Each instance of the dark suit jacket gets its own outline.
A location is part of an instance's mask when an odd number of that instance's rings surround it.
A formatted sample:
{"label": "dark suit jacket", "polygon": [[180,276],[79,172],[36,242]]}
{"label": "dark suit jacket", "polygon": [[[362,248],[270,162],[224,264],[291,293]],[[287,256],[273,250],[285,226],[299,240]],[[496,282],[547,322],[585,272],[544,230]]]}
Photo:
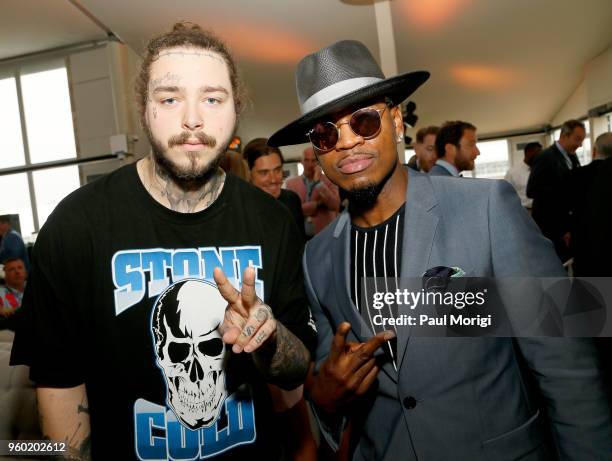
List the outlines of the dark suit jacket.
{"label": "dark suit jacket", "polygon": [[[570,230],[569,198],[567,191],[567,177],[570,170],[561,151],[553,144],[538,155],[533,163],[526,191],[527,196],[533,199],[532,216],[545,236],[553,242],[556,252],[563,262],[572,256],[562,239],[563,235]],[[575,155],[569,155],[570,159],[575,168],[579,167],[579,161]]]}
{"label": "dark suit jacket", "polygon": [[[599,174],[606,170],[604,160],[596,160],[583,167],[570,171],[568,178],[568,195],[571,217],[571,249],[574,256],[573,268],[575,276],[612,276],[612,261],[606,261],[602,253],[609,244],[611,233],[603,240],[597,237],[605,227],[609,228],[611,209],[609,205],[611,201],[610,190],[605,191],[605,184],[612,181],[609,171],[607,178],[599,179]],[[593,211],[602,206],[608,210],[602,210],[601,214]],[[603,224],[602,219],[608,222],[607,226]],[[592,189],[596,183],[597,187]]]}
{"label": "dark suit jacket", "polygon": [[[578,277],[612,277],[612,158],[604,160],[597,160],[584,167],[570,173],[570,188],[572,208],[572,248],[574,252],[574,275]],[[609,392],[612,396],[612,338],[597,338],[596,343],[599,349],[606,374]]]}
{"label": "dark suit jacket", "polygon": [[[547,452],[542,424],[552,421],[562,460],[604,460],[612,453],[612,426],[592,340],[570,338],[441,338],[411,337],[408,328],[398,327],[397,350],[397,373],[390,363],[383,364],[370,394],[350,405],[358,423],[353,425],[356,441],[352,460],[403,460],[538,461],[552,459]],[[469,277],[515,277],[564,276],[564,271],[549,242],[542,236],[508,182],[482,179],[441,177],[409,171],[402,251],[401,277],[420,277],[428,269],[436,266],[461,267]],[[307,245],[304,257],[305,283],[319,337],[316,360],[319,366],[326,358],[336,329],[342,321],[351,322],[348,341],[367,341],[369,329],[353,304],[350,294],[350,216],[345,212]],[[533,393],[538,388],[546,403],[549,415],[544,416]],[[332,444],[338,439],[323,426],[323,436]],[[533,373],[526,373],[519,365],[524,362]]]}
{"label": "dark suit jacket", "polygon": [[588,223],[588,231],[586,237],[588,244],[585,249],[586,258],[592,265],[587,267],[591,273],[587,275],[612,277],[612,180],[612,158],[608,158],[602,163],[590,189],[584,218]]}

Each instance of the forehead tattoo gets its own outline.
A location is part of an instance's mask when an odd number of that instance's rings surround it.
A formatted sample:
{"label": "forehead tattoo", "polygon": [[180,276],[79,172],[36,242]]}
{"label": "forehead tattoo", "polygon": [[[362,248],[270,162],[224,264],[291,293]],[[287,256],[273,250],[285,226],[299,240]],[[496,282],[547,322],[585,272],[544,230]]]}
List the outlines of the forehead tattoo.
{"label": "forehead tattoo", "polygon": [[177,85],[180,81],[180,77],[177,75],[170,72],[167,72],[164,76],[151,80],[149,84],[149,89],[151,92],[154,88],[163,83],[165,85]]}
{"label": "forehead tattoo", "polygon": [[[152,102],[151,94],[155,89],[158,86],[162,84],[170,86],[174,86],[178,85],[181,79],[179,76],[168,71],[164,76],[154,79],[149,82],[148,91],[148,102]],[[155,118],[156,117],[157,113],[154,113]]]}
{"label": "forehead tattoo", "polygon": [[192,50],[194,51],[175,51],[177,50],[172,51],[168,50],[169,51],[163,51],[157,56],[156,60],[162,57],[176,55],[181,57],[192,56],[202,56],[209,57],[218,61],[222,63],[226,62],[218,55],[204,50],[200,51]]}

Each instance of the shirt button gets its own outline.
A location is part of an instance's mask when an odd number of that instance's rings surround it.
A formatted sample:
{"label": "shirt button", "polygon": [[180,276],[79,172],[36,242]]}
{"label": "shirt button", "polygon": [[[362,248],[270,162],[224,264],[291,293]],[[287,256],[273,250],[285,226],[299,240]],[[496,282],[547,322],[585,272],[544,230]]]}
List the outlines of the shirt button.
{"label": "shirt button", "polygon": [[411,396],[404,398],[403,403],[403,404],[405,408],[410,410],[415,408],[417,404],[417,402],[415,398]]}

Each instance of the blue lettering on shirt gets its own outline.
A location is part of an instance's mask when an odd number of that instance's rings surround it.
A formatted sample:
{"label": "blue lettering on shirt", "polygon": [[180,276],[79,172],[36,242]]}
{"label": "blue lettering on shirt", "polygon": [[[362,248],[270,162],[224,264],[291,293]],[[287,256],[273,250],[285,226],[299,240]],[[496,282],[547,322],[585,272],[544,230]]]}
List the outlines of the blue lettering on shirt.
{"label": "blue lettering on shirt", "polygon": [[[230,395],[225,401],[224,408],[225,415],[221,414],[214,425],[196,430],[189,429],[182,425],[171,410],[143,399],[138,399],[134,406],[135,447],[137,456],[141,460],[192,460],[209,458],[220,454],[237,446],[254,442],[256,438],[256,432],[254,408],[251,394],[246,399],[244,393]],[[226,427],[218,427],[224,415],[227,422]]]}
{"label": "blue lettering on shirt", "polygon": [[[171,284],[186,278],[200,278],[214,283],[213,273],[214,267],[220,267],[232,285],[239,289],[242,275],[246,267],[251,266],[257,269],[262,269],[261,246],[240,246],[238,247],[214,247],[179,249],[143,249],[118,251],[112,257],[112,277],[115,288],[114,293],[115,313],[118,315],[140,302],[146,297],[151,298],[157,296]],[[255,287],[258,296],[264,300],[263,281],[256,275]],[[149,278],[147,283],[146,273]]]}

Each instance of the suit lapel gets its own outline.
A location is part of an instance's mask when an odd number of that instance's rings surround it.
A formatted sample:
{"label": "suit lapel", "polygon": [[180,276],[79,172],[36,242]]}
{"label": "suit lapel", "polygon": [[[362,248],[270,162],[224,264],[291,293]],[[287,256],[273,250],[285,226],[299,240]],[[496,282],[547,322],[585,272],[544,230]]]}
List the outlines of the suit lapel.
{"label": "suit lapel", "polygon": [[[437,204],[431,180],[428,175],[413,172],[409,172],[409,179],[406,202],[404,222],[404,231],[402,249],[401,278],[421,278],[428,265],[433,245],[435,234],[439,219],[435,212],[435,208]],[[398,337],[398,368],[401,366],[406,350],[410,335],[410,326],[403,326],[397,329]],[[410,312],[405,312],[399,305],[399,313],[414,314],[418,308]]]}
{"label": "suit lapel", "polygon": [[350,281],[350,265],[351,261],[350,254],[350,219],[346,210],[340,217],[337,223],[334,232],[335,243],[332,247],[333,257],[333,274],[338,300],[344,319],[351,323],[352,330],[360,341],[366,341],[370,337],[369,330],[367,325],[359,313],[351,298],[350,291],[352,289]]}
{"label": "suit lapel", "polygon": [[[354,304],[350,295],[351,283],[350,270],[352,270],[351,265],[350,245],[351,231],[350,218],[348,212],[344,211],[340,216],[336,224],[333,235],[336,243],[332,246],[332,269],[337,297],[342,317],[351,324],[351,329],[360,342],[364,342],[372,337],[371,328],[365,321]],[[383,365],[382,370],[395,382],[397,382],[397,375],[391,363],[387,363]]]}

